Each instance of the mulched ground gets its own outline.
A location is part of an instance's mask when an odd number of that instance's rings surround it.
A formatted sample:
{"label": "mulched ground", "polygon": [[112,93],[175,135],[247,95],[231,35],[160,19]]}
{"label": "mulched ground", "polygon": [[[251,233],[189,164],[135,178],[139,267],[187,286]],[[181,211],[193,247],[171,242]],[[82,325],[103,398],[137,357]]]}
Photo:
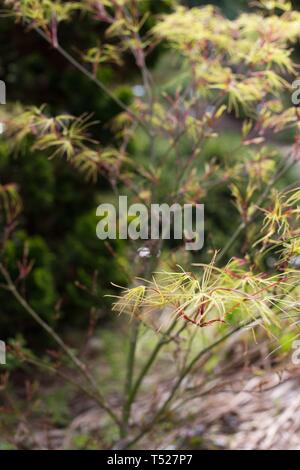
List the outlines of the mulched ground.
{"label": "mulched ground", "polygon": [[[189,391],[181,396],[174,404],[168,418],[168,423],[161,423],[157,428],[142,439],[136,447],[140,449],[282,449],[300,449],[300,367],[288,366],[278,371],[254,375],[252,371],[237,371],[225,380],[217,379],[201,387],[201,395],[194,392],[197,388],[197,380],[189,384]],[[97,435],[100,423],[105,426],[105,416],[93,403],[81,398],[74,405],[77,415],[66,429],[57,429],[42,427],[37,423],[29,428],[23,421],[19,424],[14,438],[18,445],[38,449],[71,449],[74,437],[82,434]],[[145,419],[150,397],[146,400],[144,395],[135,406],[134,413],[137,422],[141,422]],[[157,391],[163,400],[167,393],[164,383]]]}

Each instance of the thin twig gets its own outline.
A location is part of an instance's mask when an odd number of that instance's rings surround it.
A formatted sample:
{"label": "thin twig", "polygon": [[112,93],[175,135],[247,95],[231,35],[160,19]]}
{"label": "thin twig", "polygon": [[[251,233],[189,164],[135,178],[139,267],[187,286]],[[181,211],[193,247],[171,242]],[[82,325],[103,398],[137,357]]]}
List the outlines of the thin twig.
{"label": "thin twig", "polygon": [[64,352],[69,358],[73,364],[80,372],[92,387],[98,397],[98,403],[109,415],[118,424],[119,420],[115,413],[111,410],[110,406],[106,403],[104,398],[100,392],[97,384],[93,376],[91,375],[86,366],[73,352],[60,337],[38,314],[28,303],[23,296],[19,293],[9,273],[3,264],[4,263],[0,263],[0,271],[6,282],[9,290],[18,302],[24,309],[42,328],[54,341]]}
{"label": "thin twig", "polygon": [[289,170],[296,164],[296,160],[294,159],[278,171],[275,176],[271,180],[266,187],[264,191],[256,202],[256,206],[252,214],[249,218],[247,222],[242,222],[237,228],[226,244],[222,251],[217,255],[216,259],[219,263],[224,257],[238,238],[241,233],[247,226],[255,220],[260,205],[264,203],[270,191],[276,182]]}
{"label": "thin twig", "polygon": [[128,357],[127,364],[127,372],[124,390],[124,396],[125,398],[123,406],[122,424],[121,431],[121,437],[125,437],[127,433],[128,429],[128,425],[130,417],[132,404],[131,394],[133,379],[134,369],[136,357],[136,350],[138,338],[140,324],[135,320],[132,328],[130,340]]}
{"label": "thin twig", "polygon": [[172,389],[167,398],[155,415],[149,424],[136,436],[132,440],[127,442],[126,448],[129,448],[137,442],[149,432],[160,418],[165,412],[170,403],[173,399],[177,391],[184,379],[190,372],[196,363],[205,355],[212,351],[216,347],[225,341],[234,334],[253,323],[253,319],[245,323],[242,324],[230,331],[213,343],[199,352],[182,372],[176,381],[172,388]]}
{"label": "thin twig", "polygon": [[126,112],[141,125],[141,126],[149,136],[149,130],[145,124],[136,113],[129,108],[116,96],[95,76],[78,61],[67,51],[59,44],[53,45],[51,40],[45,32],[41,28],[32,26],[32,29],[40,36],[52,46],[60,54],[71,64],[78,70],[93,82],[119,106],[123,110]]}

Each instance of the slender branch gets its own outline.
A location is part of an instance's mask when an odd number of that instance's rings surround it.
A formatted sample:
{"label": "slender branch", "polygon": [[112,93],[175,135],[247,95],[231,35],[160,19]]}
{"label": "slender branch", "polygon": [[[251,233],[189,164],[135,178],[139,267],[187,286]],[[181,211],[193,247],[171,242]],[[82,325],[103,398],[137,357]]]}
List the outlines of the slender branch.
{"label": "slender branch", "polygon": [[238,326],[224,335],[216,341],[207,347],[201,350],[191,361],[182,372],[174,384],[167,398],[155,415],[149,424],[136,436],[131,440],[126,443],[126,448],[129,448],[137,442],[149,432],[160,418],[165,412],[170,403],[173,399],[178,389],[185,378],[190,372],[196,363],[205,355],[211,352],[212,350],[225,341],[234,334],[238,332],[247,326],[250,326],[253,322],[253,318],[251,320]]}
{"label": "slender branch", "polygon": [[226,244],[222,251],[217,256],[217,261],[220,262],[225,256],[230,249],[238,238],[241,233],[248,225],[254,221],[257,215],[258,209],[260,205],[264,203],[270,191],[276,182],[289,170],[295,165],[296,161],[297,160],[293,160],[286,165],[281,168],[271,180],[266,187],[264,191],[259,198],[256,203],[256,207],[252,213],[251,217],[249,218],[247,222],[242,222],[237,228]]}
{"label": "slender branch", "polygon": [[124,390],[124,394],[125,398],[123,406],[122,425],[120,430],[121,432],[121,437],[125,437],[127,433],[129,420],[130,418],[131,408],[133,401],[131,398],[131,392],[133,379],[134,369],[136,357],[136,351],[139,329],[140,324],[134,319],[134,324],[131,333],[129,348],[128,358],[127,365],[127,372],[125,385]]}
{"label": "slender branch", "polygon": [[136,396],[145,377],[153,364],[158,354],[163,346],[169,342],[169,339],[166,339],[172,331],[177,323],[177,320],[172,323],[170,327],[165,334],[157,343],[145,364],[139,374],[131,390],[129,397],[129,401],[132,403]]}
{"label": "slender branch", "polygon": [[117,104],[120,108],[126,112],[141,125],[146,132],[150,137],[148,128],[145,124],[136,113],[126,106],[127,105],[123,102],[116,96],[95,76],[78,61],[67,51],[59,44],[55,45],[54,46],[51,40],[48,36],[41,28],[37,27],[31,28],[40,36],[58,51],[64,58],[78,70],[94,83]]}
{"label": "slender branch", "polygon": [[65,353],[76,368],[77,368],[94,390],[98,397],[98,403],[109,415],[116,423],[119,423],[119,419],[109,406],[100,392],[97,384],[93,376],[91,375],[86,366],[73,352],[53,329],[40,317],[19,292],[16,287],[9,273],[3,264],[4,263],[0,263],[0,271],[6,282],[9,290],[18,302],[24,309],[34,320],[38,324],[42,327],[42,328]]}
{"label": "slender branch", "polygon": [[[103,405],[101,400],[99,400],[99,398],[98,394],[93,393],[93,391],[87,388],[60,370],[48,364],[29,357],[25,357],[26,362],[35,366],[42,369],[45,369],[52,373],[57,375],[63,379],[66,382],[77,388],[82,392],[92,399],[103,409]],[[117,425],[120,422],[116,422]]]}

